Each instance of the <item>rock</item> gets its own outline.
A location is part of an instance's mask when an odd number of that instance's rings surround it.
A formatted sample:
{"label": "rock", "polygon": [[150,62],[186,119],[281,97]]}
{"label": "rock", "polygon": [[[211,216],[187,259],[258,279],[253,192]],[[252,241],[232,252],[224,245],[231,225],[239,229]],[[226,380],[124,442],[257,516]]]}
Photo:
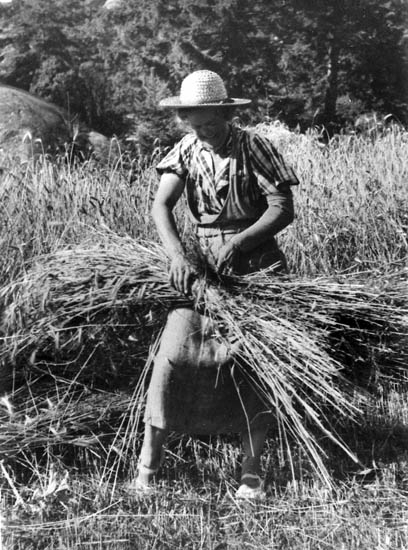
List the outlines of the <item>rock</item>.
{"label": "rock", "polygon": [[103,6],[104,9],[111,10],[116,10],[122,7],[123,7],[124,3],[123,0],[106,0],[106,1]]}
{"label": "rock", "polygon": [[361,113],[354,121],[354,129],[357,134],[362,134],[367,136],[371,136],[375,137],[384,133],[385,130],[395,123],[391,114],[384,116],[375,112]]}
{"label": "rock", "polygon": [[92,131],[83,131],[78,133],[75,137],[75,145],[85,158],[89,158],[90,156],[101,163],[108,163],[117,159],[121,154],[121,150],[119,142],[114,138],[110,139],[100,133],[90,130]]}
{"label": "rock", "polygon": [[22,90],[7,86],[1,84],[0,89],[0,147],[4,153],[19,157],[23,161],[44,153],[54,153],[61,147],[70,140],[70,133],[68,120],[65,116],[64,112],[55,106],[36,97]]}
{"label": "rock", "polygon": [[84,159],[93,154],[98,160],[109,161],[113,155],[111,140],[101,134],[89,130],[71,117],[64,110],[25,91],[5,85],[0,85],[0,152],[5,156],[20,159],[23,163],[32,158],[37,158],[43,154],[53,155],[59,152],[65,153],[67,145],[74,144],[76,152],[81,152]]}

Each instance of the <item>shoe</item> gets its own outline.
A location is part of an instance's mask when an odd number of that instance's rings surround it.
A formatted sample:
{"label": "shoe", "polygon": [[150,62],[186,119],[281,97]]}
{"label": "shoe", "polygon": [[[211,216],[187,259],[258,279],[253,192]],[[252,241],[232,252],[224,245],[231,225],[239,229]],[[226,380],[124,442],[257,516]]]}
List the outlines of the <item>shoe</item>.
{"label": "shoe", "polygon": [[241,483],[238,489],[235,494],[235,497],[239,499],[252,500],[261,500],[265,499],[266,495],[263,482],[260,476],[257,474],[245,473],[241,478]]}
{"label": "shoe", "polygon": [[[159,468],[153,469],[147,467],[139,463],[138,468],[138,473],[136,478],[128,483],[125,487],[126,491],[131,493],[137,496],[148,496],[154,494],[157,490],[156,484],[154,482],[154,477],[157,473]],[[151,479],[148,483],[140,476],[151,478]]]}
{"label": "shoe", "polygon": [[155,468],[150,468],[143,465],[139,456],[139,459],[137,469],[137,474],[136,478],[132,480],[125,485],[126,490],[136,495],[147,496],[156,492],[157,488],[155,481],[155,477],[157,473],[164,461],[165,451],[163,447],[162,447],[160,455],[159,465]]}

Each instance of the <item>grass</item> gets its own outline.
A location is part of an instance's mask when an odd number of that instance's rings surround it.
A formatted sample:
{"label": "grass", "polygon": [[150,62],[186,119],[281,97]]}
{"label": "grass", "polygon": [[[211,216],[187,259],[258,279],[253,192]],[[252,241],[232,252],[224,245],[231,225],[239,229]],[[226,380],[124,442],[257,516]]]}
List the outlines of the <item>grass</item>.
{"label": "grass", "polygon": [[[24,487],[19,503],[8,509],[6,521],[11,525],[9,540],[12,548],[158,548],[165,549],[186,547],[190,549],[241,548],[284,549],[367,548],[405,548],[408,541],[408,515],[407,482],[401,479],[406,467],[406,452],[377,463],[376,468],[366,472],[346,471],[333,491],[307,477],[291,480],[276,438],[270,437],[265,455],[265,465],[269,473],[269,499],[263,504],[244,504],[233,501],[234,475],[237,466],[237,450],[235,445],[216,439],[209,442],[187,439],[170,443],[160,494],[142,501],[130,498],[119,486],[112,499],[112,485],[104,482],[100,472],[89,464],[89,472],[57,471],[50,468]],[[366,421],[379,429],[379,406]],[[375,452],[384,453],[383,445]],[[387,428],[387,437],[394,436]],[[369,437],[368,433],[365,444],[369,447]]]}
{"label": "grass", "polygon": [[[239,476],[239,448],[234,437],[193,438],[172,436],[167,447],[160,494],[141,502],[124,491],[124,480],[134,468],[135,451],[141,442],[128,418],[137,413],[128,387],[134,387],[163,313],[158,307],[136,322],[125,302],[109,319],[89,316],[89,326],[64,338],[48,331],[48,344],[35,351],[41,332],[33,330],[41,320],[35,294],[27,310],[15,310],[2,349],[9,350],[10,337],[23,336],[27,351],[14,358],[27,383],[2,399],[0,406],[2,542],[6,548],[106,548],[271,549],[405,549],[408,545],[407,387],[390,376],[405,365],[406,334],[404,336],[408,210],[406,187],[408,172],[408,135],[395,127],[375,139],[344,135],[323,146],[314,132],[307,136],[285,134],[278,125],[263,125],[259,128],[272,137],[296,170],[303,184],[295,193],[297,220],[280,238],[298,285],[287,283],[285,297],[304,304],[297,314],[309,331],[317,329],[316,318],[322,314],[321,326],[334,318],[345,289],[352,292],[345,302],[354,306],[340,322],[345,331],[336,351],[343,362],[347,357],[352,374],[370,390],[363,403],[360,391],[349,402],[363,409],[357,423],[328,416],[331,426],[358,456],[359,465],[310,425],[311,432],[326,454],[322,461],[333,482],[329,487],[316,474],[302,444],[289,436],[285,441],[278,426],[271,430],[264,459],[269,498],[262,504],[238,504],[232,496]],[[30,294],[30,280],[50,258],[96,247],[110,233],[122,244],[129,236],[140,243],[157,241],[148,216],[156,182],[152,159],[130,165],[124,160],[103,168],[90,162],[74,167],[61,160],[54,166],[44,162],[34,167],[9,164],[0,184],[1,203],[0,274],[3,296]],[[71,282],[63,288],[55,286],[62,322],[75,312]],[[112,276],[99,303],[112,304],[112,289],[120,289]],[[188,239],[190,223],[178,212],[180,231]],[[363,325],[367,304],[376,317]],[[254,278],[252,301],[260,293]],[[258,319],[265,315],[261,300],[257,310]],[[72,275],[73,262],[68,273],[62,272],[59,281]],[[162,290],[163,301],[168,304],[168,290]],[[124,272],[129,276],[128,264],[122,261]],[[394,323],[395,312],[401,312],[398,323]],[[350,317],[360,321],[350,328]]]}

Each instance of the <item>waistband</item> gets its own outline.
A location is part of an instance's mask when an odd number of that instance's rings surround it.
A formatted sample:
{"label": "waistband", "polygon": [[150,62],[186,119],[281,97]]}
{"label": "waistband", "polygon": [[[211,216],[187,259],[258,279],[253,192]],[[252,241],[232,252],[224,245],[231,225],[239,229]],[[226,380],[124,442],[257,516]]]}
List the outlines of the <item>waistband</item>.
{"label": "waistband", "polygon": [[238,233],[244,230],[254,224],[257,220],[241,220],[233,222],[226,224],[210,224],[206,225],[202,224],[195,224],[195,232],[197,236],[205,236],[216,235],[221,233],[225,234],[232,233]]}

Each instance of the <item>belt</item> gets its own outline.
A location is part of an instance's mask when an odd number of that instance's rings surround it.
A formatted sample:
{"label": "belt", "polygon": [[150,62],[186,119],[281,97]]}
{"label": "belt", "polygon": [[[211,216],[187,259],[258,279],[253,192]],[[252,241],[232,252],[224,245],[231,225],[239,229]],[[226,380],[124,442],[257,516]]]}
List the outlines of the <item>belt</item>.
{"label": "belt", "polygon": [[195,230],[196,234],[207,234],[212,231],[215,232],[236,232],[245,229],[254,224],[258,220],[254,219],[252,220],[239,220],[221,224],[195,224]]}

